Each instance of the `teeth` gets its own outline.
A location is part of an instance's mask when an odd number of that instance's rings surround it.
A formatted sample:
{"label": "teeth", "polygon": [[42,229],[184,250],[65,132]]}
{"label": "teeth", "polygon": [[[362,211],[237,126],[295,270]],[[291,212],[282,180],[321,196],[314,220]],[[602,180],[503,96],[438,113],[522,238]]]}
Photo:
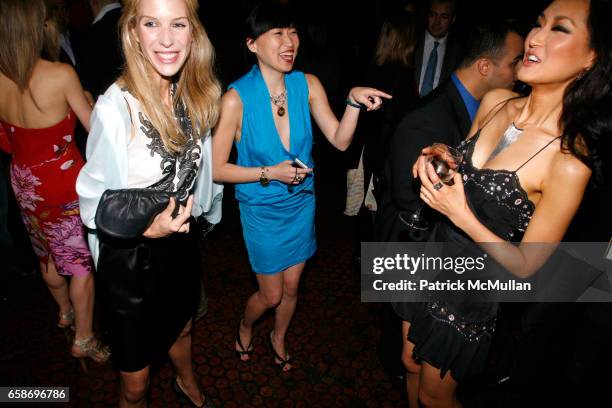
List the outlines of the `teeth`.
{"label": "teeth", "polygon": [[529,55],[528,60],[534,62],[540,62],[540,60],[534,55]]}

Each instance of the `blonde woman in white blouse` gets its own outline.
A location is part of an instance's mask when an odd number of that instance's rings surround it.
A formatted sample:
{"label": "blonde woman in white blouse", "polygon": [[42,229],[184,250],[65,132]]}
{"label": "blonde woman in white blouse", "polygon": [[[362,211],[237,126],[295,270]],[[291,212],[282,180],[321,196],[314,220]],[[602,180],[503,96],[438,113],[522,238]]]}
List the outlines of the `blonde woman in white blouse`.
{"label": "blonde woman in white blouse", "polygon": [[[150,365],[160,357],[169,356],[176,370],[172,385],[177,395],[189,405],[212,407],[212,402],[202,394],[193,372],[191,357],[191,324],[199,300],[200,280],[198,246],[190,231],[190,216],[205,215],[210,223],[220,221],[221,186],[212,184],[210,130],[217,120],[220,87],[212,72],[213,49],[197,16],[197,0],[125,0],[120,26],[126,65],[122,75],[99,99],[94,110],[87,149],[87,163],[79,175],[77,186],[84,224],[93,230],[89,240],[96,263],[103,307],[110,325],[110,340],[115,366],[119,369],[121,382],[120,407],[146,406]],[[177,198],[171,199],[166,209],[156,217],[141,238],[132,241],[114,240],[96,235],[95,214],[101,195],[106,189],[144,188],[173,193]],[[181,206],[175,219],[171,215],[176,205]]]}

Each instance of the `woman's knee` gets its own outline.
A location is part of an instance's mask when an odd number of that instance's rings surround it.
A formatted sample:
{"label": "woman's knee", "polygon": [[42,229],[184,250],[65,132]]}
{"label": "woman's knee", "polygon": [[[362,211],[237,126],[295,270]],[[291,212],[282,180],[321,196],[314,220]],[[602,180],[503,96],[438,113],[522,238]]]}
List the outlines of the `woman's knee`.
{"label": "woman's knee", "polygon": [[425,408],[448,407],[452,400],[449,396],[438,393],[431,389],[420,387],[419,392],[418,399],[421,406]]}
{"label": "woman's knee", "polygon": [[125,400],[131,403],[136,403],[142,401],[146,397],[147,387],[147,380],[141,381],[131,381],[123,383],[123,393]]}
{"label": "woman's knee", "polygon": [[280,290],[269,290],[267,291],[260,291],[260,298],[263,303],[269,308],[273,308],[279,305],[281,301],[284,293]]}
{"label": "woman's knee", "polygon": [[283,286],[283,297],[295,298],[298,294],[298,285],[294,285],[285,283]]}
{"label": "woman's knee", "polygon": [[456,386],[452,386],[447,382],[448,378],[440,378],[439,370],[432,375],[431,370],[426,373],[422,373],[420,382],[418,398],[421,405],[426,408],[447,407],[451,407],[460,406],[455,393]]}
{"label": "woman's knee", "polygon": [[70,281],[70,285],[71,295],[81,296],[89,296],[93,295],[94,291],[94,281],[93,276],[90,272],[89,274],[81,276],[73,276]]}
{"label": "woman's knee", "polygon": [[419,374],[421,370],[421,365],[416,362],[412,356],[412,351],[406,350],[408,349],[404,349],[402,350],[401,359],[403,364],[405,368],[409,374]]}

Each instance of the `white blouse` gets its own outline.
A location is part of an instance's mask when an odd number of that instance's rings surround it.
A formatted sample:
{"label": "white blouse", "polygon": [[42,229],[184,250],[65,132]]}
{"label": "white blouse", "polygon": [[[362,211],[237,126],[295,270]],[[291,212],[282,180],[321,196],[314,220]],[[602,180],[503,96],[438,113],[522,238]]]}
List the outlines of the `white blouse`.
{"label": "white blouse", "polygon": [[[139,126],[132,139],[132,115],[140,111],[138,101],[132,97],[129,109],[124,96],[129,93],[122,92],[118,84],[113,84],[105,93],[98,98],[91,117],[91,128],[88,138],[86,152],[87,161],[77,177],[76,189],[79,196],[80,213],[85,226],[90,229],[88,238],[91,254],[97,265],[99,245],[95,229],[95,214],[101,196],[105,190],[142,187],[146,187],[162,179],[164,175],[163,157],[158,153],[160,149],[152,149],[146,145],[151,143],[151,139],[146,137],[145,126]],[[192,214],[195,217],[202,215],[213,225],[221,221],[221,208],[223,185],[212,181],[212,147],[210,131],[197,142],[201,152],[195,180],[194,199]],[[134,118],[134,123],[141,123],[139,118]]]}
{"label": "white blouse", "polygon": [[[197,174],[199,163],[193,161],[193,156],[199,158],[202,147],[201,140],[197,139],[192,143],[187,144],[184,154],[177,158],[169,154],[164,147],[159,133],[147,119],[143,113],[140,104],[137,99],[125,90],[122,92],[131,114],[132,128],[127,147],[128,151],[128,183],[127,188],[145,188],[157,183],[162,183],[156,189],[166,191],[177,191],[182,177],[185,172],[179,169],[189,167],[192,173]],[[187,184],[186,189],[190,190],[195,179],[191,178]],[[172,180],[167,179],[172,176]]]}

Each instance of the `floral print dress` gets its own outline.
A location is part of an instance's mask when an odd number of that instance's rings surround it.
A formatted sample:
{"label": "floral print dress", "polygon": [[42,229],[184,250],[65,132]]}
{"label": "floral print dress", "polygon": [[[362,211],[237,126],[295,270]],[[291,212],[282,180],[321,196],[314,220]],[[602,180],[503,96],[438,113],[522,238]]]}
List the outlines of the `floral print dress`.
{"label": "floral print dress", "polygon": [[84,276],[92,270],[92,262],[85,238],[84,229],[80,215],[75,185],[77,176],[84,163],[74,141],[74,132],[76,121],[75,115],[71,110],[64,119],[51,127],[39,129],[29,129],[2,122],[10,143],[13,157],[11,164],[11,184],[35,253],[43,265],[48,265],[50,258],[55,264],[59,275]]}

